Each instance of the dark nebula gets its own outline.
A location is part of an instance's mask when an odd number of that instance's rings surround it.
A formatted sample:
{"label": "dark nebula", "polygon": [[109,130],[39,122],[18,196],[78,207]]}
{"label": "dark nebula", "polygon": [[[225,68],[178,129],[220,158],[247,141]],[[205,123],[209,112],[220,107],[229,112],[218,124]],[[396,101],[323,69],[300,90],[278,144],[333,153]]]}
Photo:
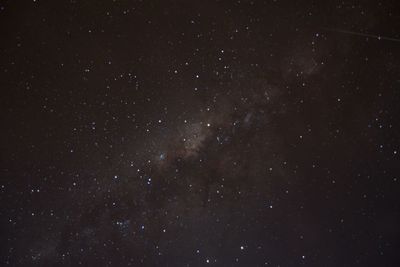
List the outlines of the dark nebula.
{"label": "dark nebula", "polygon": [[48,1],[43,0],[17,1],[0,1],[0,75],[1,95],[0,222],[1,227],[0,266],[209,266],[400,266],[400,7],[396,1],[285,1],[162,0]]}

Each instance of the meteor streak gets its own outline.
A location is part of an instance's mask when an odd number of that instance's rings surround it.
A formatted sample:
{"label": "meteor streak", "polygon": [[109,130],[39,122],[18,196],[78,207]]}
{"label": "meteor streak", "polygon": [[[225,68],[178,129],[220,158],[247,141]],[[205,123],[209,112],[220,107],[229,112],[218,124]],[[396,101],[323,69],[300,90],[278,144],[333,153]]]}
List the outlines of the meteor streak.
{"label": "meteor streak", "polygon": [[377,35],[370,34],[359,32],[355,32],[346,30],[330,28],[322,28],[328,31],[340,33],[352,35],[359,36],[367,37],[376,39],[381,40],[385,40],[397,42],[400,42],[400,39],[388,37]]}

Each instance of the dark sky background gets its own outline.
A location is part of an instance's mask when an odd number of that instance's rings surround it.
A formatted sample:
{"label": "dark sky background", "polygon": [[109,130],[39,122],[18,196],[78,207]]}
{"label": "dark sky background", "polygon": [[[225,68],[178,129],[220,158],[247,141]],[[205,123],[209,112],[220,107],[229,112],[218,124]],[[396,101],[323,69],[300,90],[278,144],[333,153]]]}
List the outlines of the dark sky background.
{"label": "dark sky background", "polygon": [[396,1],[221,1],[149,1],[77,1],[9,1],[0,1],[0,86],[1,90],[0,173],[0,265],[21,266],[374,266],[400,266],[400,9]]}

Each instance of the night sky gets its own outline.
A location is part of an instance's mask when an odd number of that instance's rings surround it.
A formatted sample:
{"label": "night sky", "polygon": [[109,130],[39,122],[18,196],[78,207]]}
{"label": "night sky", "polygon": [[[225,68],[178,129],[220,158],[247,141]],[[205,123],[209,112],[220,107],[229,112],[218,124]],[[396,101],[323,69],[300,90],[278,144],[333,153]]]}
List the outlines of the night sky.
{"label": "night sky", "polygon": [[400,8],[397,1],[225,1],[221,0],[63,1],[8,1],[0,1],[0,119],[0,265],[23,266],[369,266],[400,266]]}

